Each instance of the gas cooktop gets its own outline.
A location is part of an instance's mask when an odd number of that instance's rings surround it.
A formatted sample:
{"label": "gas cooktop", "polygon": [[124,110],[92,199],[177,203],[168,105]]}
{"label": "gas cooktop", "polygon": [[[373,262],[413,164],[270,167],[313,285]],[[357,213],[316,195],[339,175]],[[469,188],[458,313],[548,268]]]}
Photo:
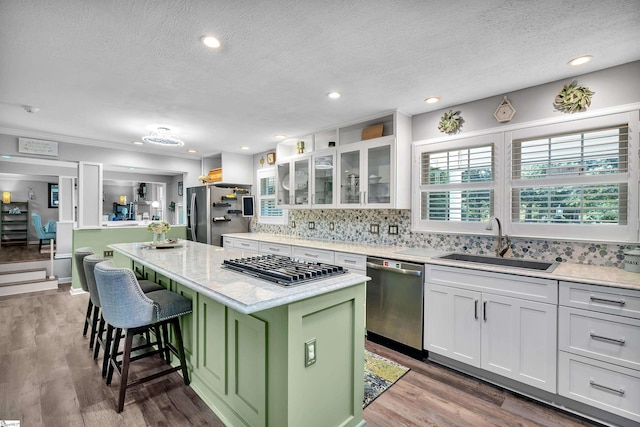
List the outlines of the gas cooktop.
{"label": "gas cooktop", "polygon": [[348,271],[342,267],[329,264],[313,262],[307,262],[280,255],[261,255],[259,256],[226,260],[225,259],[222,266],[250,276],[257,277],[284,286],[289,286],[307,282],[326,278],[337,275],[346,273]]}

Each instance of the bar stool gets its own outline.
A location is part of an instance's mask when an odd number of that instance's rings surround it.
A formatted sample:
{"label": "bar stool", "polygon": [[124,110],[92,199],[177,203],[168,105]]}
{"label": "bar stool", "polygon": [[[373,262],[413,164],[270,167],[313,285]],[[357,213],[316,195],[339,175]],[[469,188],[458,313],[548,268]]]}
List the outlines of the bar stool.
{"label": "bar stool", "polygon": [[[74,254],[78,276],[81,287],[84,291],[90,293],[90,298],[88,304],[83,331],[83,336],[86,336],[89,325],[91,325],[91,333],[89,347],[90,349],[94,349],[95,340],[98,332],[99,312],[99,307],[96,307],[93,302],[94,298],[91,297],[91,293],[88,286],[86,273],[84,267],[83,261],[86,256],[94,255],[93,249],[89,247],[83,247],[75,250]],[[165,290],[162,286],[148,280],[143,280],[139,282],[142,289],[145,293],[161,290]],[[148,333],[147,335],[147,341],[149,341]]]}
{"label": "bar stool", "polygon": [[[100,347],[102,346],[103,352],[102,377],[106,377],[110,352],[110,348],[114,329],[111,325],[106,323],[102,312],[100,312],[93,357],[95,361],[98,356]],[[86,256],[83,261],[86,279],[89,291],[91,301],[95,307],[101,308],[101,304],[94,273],[95,267],[98,263],[109,260],[94,254]],[[146,343],[133,349],[138,350],[152,347],[156,345],[161,352],[161,357],[164,357],[164,347],[162,343],[162,337],[159,326],[154,328],[156,340],[151,342],[149,332],[145,333]],[[105,325],[107,329],[105,338]],[[164,289],[160,286],[160,290]]]}
{"label": "bar stool", "polygon": [[[80,284],[83,291],[89,292],[84,268],[83,261],[86,256],[93,255],[94,253],[92,249],[88,247],[82,247],[74,251],[74,255],[77,273]],[[88,302],[87,310],[84,323],[83,332],[83,336],[87,335],[88,328],[91,323],[92,330],[89,348],[93,350],[99,308],[94,306],[91,297]]]}
{"label": "bar stool", "polygon": [[[115,328],[114,341],[110,352],[107,384],[111,383],[113,372],[116,368],[121,376],[117,413],[123,410],[125,393],[128,388],[182,369],[184,384],[189,385],[189,379],[180,326],[179,317],[192,312],[192,301],[167,290],[161,290],[144,294],[133,272],[129,269],[115,267],[111,261],[103,261],[95,266],[94,273],[102,308],[102,312],[106,322]],[[143,354],[138,356],[131,356],[133,336],[155,326],[165,328],[172,324],[176,341],[177,349],[167,342],[165,346],[179,358],[180,365],[163,370],[129,383],[128,378],[130,362],[152,354],[162,353],[162,350]],[[117,359],[122,330],[125,330],[125,343],[121,362]]]}

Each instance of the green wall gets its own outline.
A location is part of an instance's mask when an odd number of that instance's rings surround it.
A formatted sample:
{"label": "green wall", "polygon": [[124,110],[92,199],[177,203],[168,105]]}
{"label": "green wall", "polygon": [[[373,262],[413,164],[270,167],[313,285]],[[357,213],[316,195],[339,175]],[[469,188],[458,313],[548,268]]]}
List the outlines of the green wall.
{"label": "green wall", "polygon": [[[73,231],[73,253],[77,248],[90,247],[97,254],[103,254],[105,250],[110,250],[107,245],[117,243],[148,242],[152,240],[153,234],[147,231],[146,227],[104,227],[106,228],[86,229],[77,229]],[[173,238],[186,239],[186,226],[173,225],[166,235],[167,238]],[[78,278],[74,257],[72,257],[72,288],[81,288]]]}

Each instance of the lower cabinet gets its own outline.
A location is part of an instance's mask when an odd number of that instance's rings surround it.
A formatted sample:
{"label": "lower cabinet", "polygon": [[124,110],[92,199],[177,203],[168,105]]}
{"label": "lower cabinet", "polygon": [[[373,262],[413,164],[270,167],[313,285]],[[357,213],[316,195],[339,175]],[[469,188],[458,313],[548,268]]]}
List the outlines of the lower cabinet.
{"label": "lower cabinet", "polygon": [[[426,265],[426,272],[424,341],[426,350],[506,377],[552,393],[556,393],[557,333],[557,306],[551,303],[528,300],[522,297],[527,296],[543,301],[553,300],[555,293],[546,287],[558,287],[555,281],[504,274],[474,271],[470,274],[462,268]],[[528,294],[533,289],[538,289],[534,293]]]}
{"label": "lower cabinet", "polygon": [[560,287],[559,341],[560,345],[558,373],[558,394],[634,421],[640,424],[640,291],[632,289],[623,289],[561,281]]}

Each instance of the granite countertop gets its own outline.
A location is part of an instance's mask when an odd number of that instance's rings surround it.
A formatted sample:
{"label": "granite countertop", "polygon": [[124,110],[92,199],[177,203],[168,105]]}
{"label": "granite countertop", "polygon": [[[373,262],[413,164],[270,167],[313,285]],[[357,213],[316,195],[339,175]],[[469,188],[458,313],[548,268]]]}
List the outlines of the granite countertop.
{"label": "granite countertop", "polygon": [[598,285],[640,290],[640,274],[626,271],[620,268],[570,263],[561,263],[551,272],[524,269],[451,260],[439,259],[438,257],[447,253],[426,248],[410,248],[406,247],[370,245],[307,239],[263,233],[231,233],[224,236],[291,245],[359,254],[363,255],[424,263],[467,268],[486,271],[514,274],[531,277],[536,277]]}
{"label": "granite countertop", "polygon": [[350,273],[287,287],[281,286],[223,268],[222,264],[225,259],[239,258],[243,256],[241,251],[213,246],[191,241],[179,240],[180,247],[165,249],[152,248],[148,243],[122,243],[108,245],[112,249],[187,287],[244,314],[249,314],[298,301],[362,283],[369,280],[366,276]]}

